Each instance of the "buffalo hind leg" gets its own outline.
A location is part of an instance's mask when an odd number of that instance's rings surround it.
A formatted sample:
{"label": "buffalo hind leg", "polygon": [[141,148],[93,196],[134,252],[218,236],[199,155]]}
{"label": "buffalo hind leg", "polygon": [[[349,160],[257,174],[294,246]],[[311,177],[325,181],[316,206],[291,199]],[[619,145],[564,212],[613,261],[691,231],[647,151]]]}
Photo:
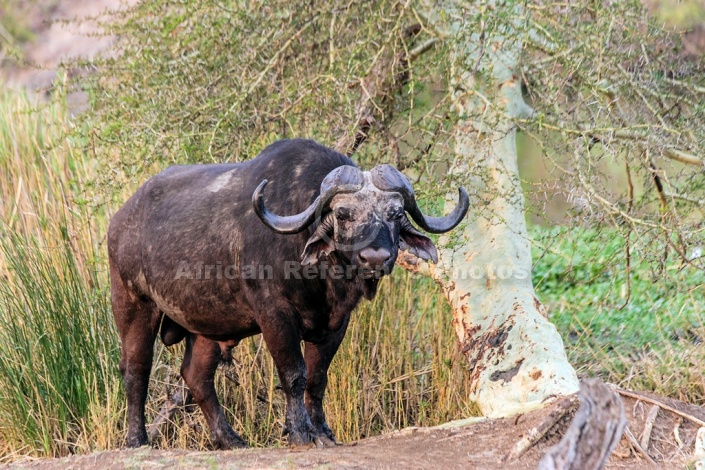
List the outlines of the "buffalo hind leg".
{"label": "buffalo hind leg", "polygon": [[304,357],[308,374],[305,395],[305,405],[313,426],[322,444],[326,446],[335,446],[337,442],[326,421],[322,404],[328,381],[328,371],[330,364],[344,337],[348,323],[349,317],[337,332],[333,333],[327,340],[321,343],[305,343]]}
{"label": "buffalo hind leg", "polygon": [[126,393],[128,412],[128,431],[126,441],[127,447],[137,447],[149,444],[145,426],[145,403],[147,395],[153,356],[153,347],[158,328],[159,312],[156,306],[152,301],[140,299],[128,292],[117,272],[111,269],[111,295],[113,312],[121,340],[121,359],[119,365]]}
{"label": "buffalo hind leg", "polygon": [[204,414],[211,432],[211,438],[215,446],[220,449],[226,449],[247,447],[246,443],[231,427],[226,419],[222,408],[218,400],[214,385],[215,372],[221,359],[221,349],[218,343],[198,335],[188,334],[186,338],[186,348],[181,370],[181,374],[188,387],[195,401],[199,406]]}

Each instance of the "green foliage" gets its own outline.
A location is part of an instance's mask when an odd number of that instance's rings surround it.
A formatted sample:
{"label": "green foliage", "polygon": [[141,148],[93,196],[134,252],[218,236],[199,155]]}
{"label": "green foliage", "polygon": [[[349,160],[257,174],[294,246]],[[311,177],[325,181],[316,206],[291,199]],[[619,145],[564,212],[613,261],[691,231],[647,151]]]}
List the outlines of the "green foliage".
{"label": "green foliage", "polygon": [[[705,401],[705,389],[702,382],[702,358],[705,329],[703,310],[705,303],[705,276],[701,270],[678,262],[670,261],[657,270],[641,257],[639,242],[631,241],[629,259],[626,255],[626,242],[614,231],[589,228],[562,228],[544,229],[534,228],[533,236],[538,242],[533,254],[537,260],[533,277],[539,297],[549,306],[550,318],[562,334],[572,363],[584,373],[601,375],[604,379],[640,389],[652,390],[697,403]],[[684,377],[675,380],[671,375],[679,373]]]}
{"label": "green foliage", "polygon": [[[397,61],[402,51],[422,41],[405,36],[405,28],[418,22],[411,7],[392,0],[315,2],[296,4],[282,0],[245,2],[235,1],[214,2],[154,0],[137,5],[133,10],[118,17],[110,28],[124,37],[121,56],[101,62],[89,88],[92,98],[90,149],[110,169],[103,183],[108,189],[127,184],[171,163],[239,161],[254,157],[264,146],[280,138],[309,137],[332,146],[345,134],[354,134],[357,127],[356,106],[362,92],[362,81],[373,68],[389,61]],[[415,62],[414,71],[401,96],[382,119],[413,120],[417,128],[395,139],[380,126],[372,125],[369,138],[354,157],[365,166],[389,160],[405,166],[421,156],[418,151],[437,139],[435,121],[423,104],[438,103],[438,86],[432,93],[428,85],[443,79],[436,74],[429,80],[430,70],[436,70],[444,48],[440,46]],[[433,163],[425,160],[419,170]],[[411,112],[420,106],[423,112]]]}

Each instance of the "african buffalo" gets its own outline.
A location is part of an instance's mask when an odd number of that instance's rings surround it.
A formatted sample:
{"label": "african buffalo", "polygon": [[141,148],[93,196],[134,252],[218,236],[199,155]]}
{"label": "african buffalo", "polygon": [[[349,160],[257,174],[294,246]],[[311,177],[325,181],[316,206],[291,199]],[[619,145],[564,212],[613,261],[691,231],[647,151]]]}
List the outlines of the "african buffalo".
{"label": "african buffalo", "polygon": [[[352,312],[362,296],[372,299],[381,276],[393,268],[399,248],[413,252],[422,259],[437,261],[437,251],[431,240],[411,225],[406,213],[426,232],[443,233],[455,227],[465,216],[470,200],[461,187],[459,203],[448,217],[427,217],[418,209],[409,179],[389,165],[380,165],[367,172],[360,171],[348,157],[309,140],[281,140],[267,147],[258,157],[242,163],[174,166],[149,179],[112,218],[108,234],[112,308],[122,343],[121,369],[128,403],[128,447],[148,444],[144,412],[156,333],[167,346],[187,339],[181,374],[207,420],[214,444],[221,449],[247,445],[228,425],[214,389],[214,374],[218,364],[241,339],[261,333],[275,363],[287,402],[285,428],[291,446],[334,445],[336,440],[326,422],[322,406],[329,365],[344,336]],[[306,342],[303,355],[300,341]]]}

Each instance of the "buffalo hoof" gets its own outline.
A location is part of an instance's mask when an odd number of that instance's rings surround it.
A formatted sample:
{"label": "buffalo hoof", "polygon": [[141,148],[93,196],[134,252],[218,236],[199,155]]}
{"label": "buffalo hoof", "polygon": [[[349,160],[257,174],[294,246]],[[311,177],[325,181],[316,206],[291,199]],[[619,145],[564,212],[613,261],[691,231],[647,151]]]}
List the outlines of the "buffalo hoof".
{"label": "buffalo hoof", "polygon": [[136,435],[128,435],[126,439],[126,447],[131,448],[136,448],[149,445],[149,443],[146,432],[141,433],[137,433]]}
{"label": "buffalo hoof", "polygon": [[289,447],[294,450],[304,450],[314,448],[319,448],[332,447],[339,445],[333,437],[325,434],[314,432],[294,433],[289,433],[288,440]]}
{"label": "buffalo hoof", "polygon": [[334,434],[330,429],[326,422],[324,422],[316,426],[317,431],[316,442],[317,447],[332,447],[340,445],[335,438]]}
{"label": "buffalo hoof", "polygon": [[313,448],[318,446],[316,441],[317,437],[314,433],[310,432],[302,432],[300,433],[292,432],[288,434],[288,443],[289,447],[293,450],[304,450]]}
{"label": "buffalo hoof", "polygon": [[246,442],[236,433],[231,429],[221,431],[215,434],[212,438],[213,443],[216,449],[222,450],[226,450],[242,448],[247,448],[248,446]]}
{"label": "buffalo hoof", "polygon": [[330,437],[323,434],[319,434],[316,438],[315,441],[316,447],[320,448],[329,447],[334,447],[339,445],[339,443],[334,439],[330,438]]}
{"label": "buffalo hoof", "polygon": [[304,427],[304,429],[298,429],[292,430],[290,426],[285,425],[283,435],[288,436],[288,445],[293,450],[304,450],[316,447],[320,447],[317,442],[318,434],[310,423],[307,423]]}

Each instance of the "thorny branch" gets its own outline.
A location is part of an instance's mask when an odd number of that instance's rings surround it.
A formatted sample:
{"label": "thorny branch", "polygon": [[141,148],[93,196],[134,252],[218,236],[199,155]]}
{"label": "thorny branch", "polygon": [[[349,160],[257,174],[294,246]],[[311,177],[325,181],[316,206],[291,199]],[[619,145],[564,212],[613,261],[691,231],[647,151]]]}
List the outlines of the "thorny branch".
{"label": "thorny branch", "polygon": [[[438,38],[431,38],[410,51],[405,48],[401,53],[383,56],[382,51],[366,77],[359,80],[360,97],[355,107],[356,111],[356,130],[352,133],[345,133],[336,143],[334,147],[338,150],[348,155],[353,155],[362,143],[367,139],[369,131],[375,124],[388,132],[388,123],[392,120],[394,97],[409,81],[410,62],[429,50],[438,42]],[[405,28],[404,39],[410,40],[420,33],[422,28],[419,23]]]}

